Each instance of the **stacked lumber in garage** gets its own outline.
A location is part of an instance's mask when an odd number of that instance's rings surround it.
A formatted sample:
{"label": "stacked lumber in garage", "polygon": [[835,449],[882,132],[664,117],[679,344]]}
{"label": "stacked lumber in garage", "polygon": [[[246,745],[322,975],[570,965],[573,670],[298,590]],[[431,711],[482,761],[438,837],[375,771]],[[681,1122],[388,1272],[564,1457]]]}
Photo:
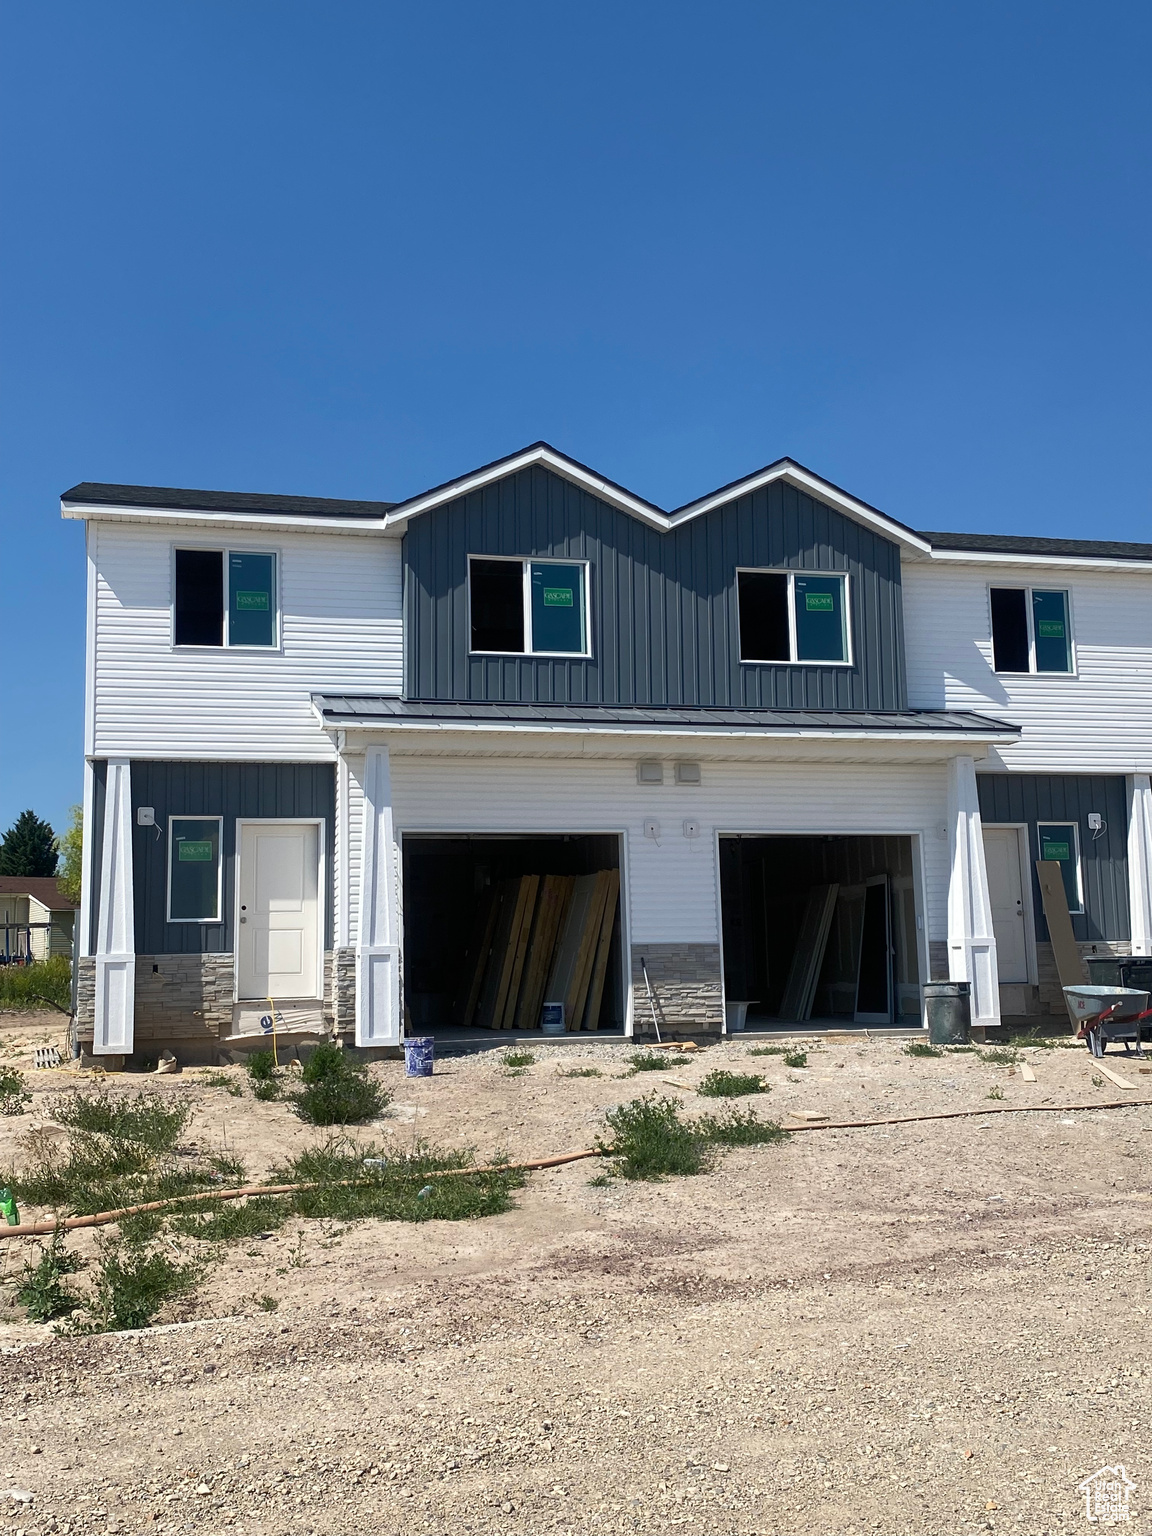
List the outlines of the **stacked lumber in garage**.
{"label": "stacked lumber in garage", "polygon": [[538,1029],[544,1002],[563,1002],[567,1030],[597,1030],[606,979],[619,895],[619,871],[607,870],[586,876],[524,875],[500,882],[479,911],[458,1000],[461,1023],[489,1029]]}

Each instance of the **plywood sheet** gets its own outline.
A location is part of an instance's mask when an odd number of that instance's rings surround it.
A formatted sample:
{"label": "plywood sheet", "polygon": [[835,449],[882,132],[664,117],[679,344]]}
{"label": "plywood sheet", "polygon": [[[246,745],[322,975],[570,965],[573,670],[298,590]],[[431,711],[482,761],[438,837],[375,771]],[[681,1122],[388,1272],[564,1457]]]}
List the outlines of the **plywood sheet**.
{"label": "plywood sheet", "polygon": [[535,1029],[540,1026],[542,1005],[557,943],[574,885],[574,876],[547,875],[543,877],[516,1009],[515,1026],[518,1030]]}
{"label": "plywood sheet", "polygon": [[815,887],[810,891],[779,1014],[782,1020],[802,1022],[810,1016],[836,902],[839,886],[835,883]]}
{"label": "plywood sheet", "polygon": [[1082,985],[1085,981],[1085,972],[1071,922],[1060,863],[1056,861],[1037,860],[1036,865],[1044,912],[1061,987]]}
{"label": "plywood sheet", "polygon": [[598,1027],[614,928],[617,914],[619,890],[619,871],[611,870],[606,873],[605,897],[598,941],[595,950],[587,999],[584,1011],[582,1029],[596,1031]]}

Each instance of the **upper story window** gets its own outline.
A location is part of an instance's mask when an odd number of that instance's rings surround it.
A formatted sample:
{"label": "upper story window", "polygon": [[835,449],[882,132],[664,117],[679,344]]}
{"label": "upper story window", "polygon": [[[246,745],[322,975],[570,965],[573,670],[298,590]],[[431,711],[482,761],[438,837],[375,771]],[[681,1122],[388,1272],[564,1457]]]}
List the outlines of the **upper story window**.
{"label": "upper story window", "polygon": [[1068,591],[993,587],[990,594],[994,670],[999,673],[1073,673]]}
{"label": "upper story window", "polygon": [[741,662],[765,663],[782,662],[849,664],[848,579],[845,575],[742,570],[737,573]]}
{"label": "upper story window", "polygon": [[588,592],[589,570],[588,563],[469,557],[469,598],[470,650],[475,653],[589,656],[590,650],[588,627]]}
{"label": "upper story window", "polygon": [[278,643],[277,556],[271,553],[236,550],[176,549],[174,555],[173,643],[178,646],[239,647],[276,647]]}

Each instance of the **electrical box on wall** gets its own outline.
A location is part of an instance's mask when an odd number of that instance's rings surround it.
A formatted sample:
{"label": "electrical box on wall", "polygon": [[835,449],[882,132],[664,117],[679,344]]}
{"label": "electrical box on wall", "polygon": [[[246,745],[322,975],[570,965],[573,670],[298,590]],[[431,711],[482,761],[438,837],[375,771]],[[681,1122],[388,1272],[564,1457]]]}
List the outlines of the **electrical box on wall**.
{"label": "electrical box on wall", "polygon": [[654,840],[658,840],[660,835],[660,824],[658,820],[654,819],[645,819],[643,825],[644,836]]}
{"label": "electrical box on wall", "polygon": [[137,808],[137,825],[144,826],[150,827],[155,825],[155,815],[154,808],[149,806],[141,806]]}
{"label": "electrical box on wall", "polygon": [[683,833],[685,837],[691,839],[698,838],[701,832],[700,823],[696,820],[690,819],[686,819],[683,824]]}

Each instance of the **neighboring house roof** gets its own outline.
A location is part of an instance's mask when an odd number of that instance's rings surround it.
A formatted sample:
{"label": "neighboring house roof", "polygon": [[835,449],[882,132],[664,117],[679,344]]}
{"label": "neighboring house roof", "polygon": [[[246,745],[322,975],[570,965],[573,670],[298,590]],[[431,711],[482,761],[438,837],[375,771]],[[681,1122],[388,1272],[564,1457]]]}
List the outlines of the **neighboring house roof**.
{"label": "neighboring house roof", "polygon": [[58,879],[49,877],[0,876],[0,895],[30,895],[42,905],[50,910],[75,910],[79,905],[60,892]]}
{"label": "neighboring house roof", "polygon": [[137,520],[168,511],[189,520],[258,522],[319,520],[365,532],[403,529],[409,520],[528,467],[540,464],[602,500],[665,532],[777,480],[788,483],[902,546],[913,557],[967,560],[980,555],[997,562],[1064,561],[1111,564],[1116,562],[1152,564],[1152,544],[989,534],[918,531],[882,512],[787,456],[668,512],[542,440],[399,502],[352,500],[82,482],[61,495],[64,516],[84,516],[94,511]]}
{"label": "neighboring house roof", "polygon": [[906,735],[948,734],[980,736],[1017,736],[1017,725],[967,711],[925,710],[882,712],[685,707],[615,706],[577,703],[531,704],[404,700],[392,696],[314,695],[311,702],[326,724],[336,727],[350,725],[506,728],[510,726],[562,727],[625,734],[631,732],[750,734],[757,735],[819,733]]}

